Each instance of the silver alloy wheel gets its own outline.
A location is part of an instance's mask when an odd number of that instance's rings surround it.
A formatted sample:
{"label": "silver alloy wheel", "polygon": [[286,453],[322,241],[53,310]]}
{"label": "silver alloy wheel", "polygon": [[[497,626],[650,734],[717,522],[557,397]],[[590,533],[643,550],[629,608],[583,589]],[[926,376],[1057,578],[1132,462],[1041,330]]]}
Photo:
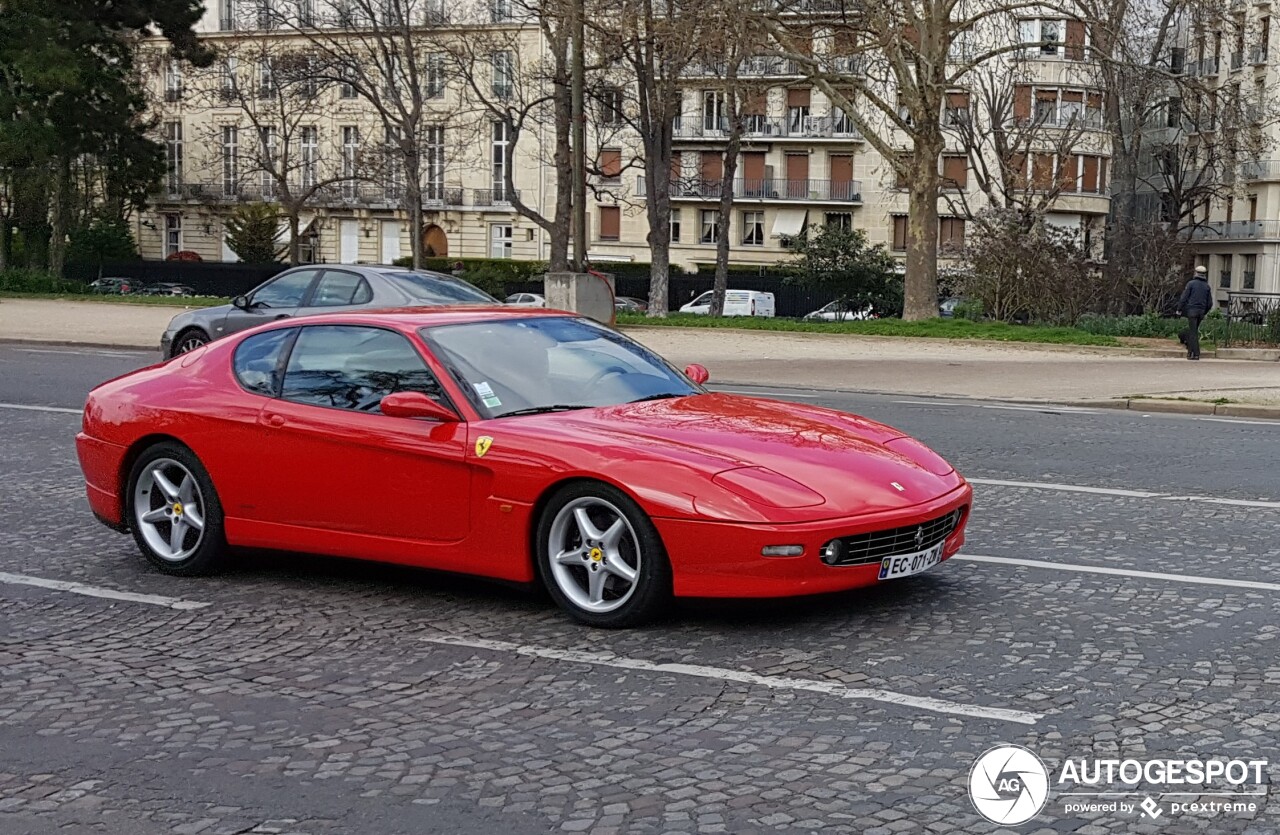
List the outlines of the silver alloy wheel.
{"label": "silver alloy wheel", "polygon": [[547,551],[551,573],[558,588],[576,607],[591,613],[608,613],[620,608],[630,599],[638,586],[641,552],[637,536],[626,516],[612,503],[597,497],[583,497],[571,501],[558,511],[550,528]]}
{"label": "silver alloy wheel", "polygon": [[174,352],[175,355],[188,353],[203,345],[207,344],[208,340],[196,333],[190,333],[180,339]]}
{"label": "silver alloy wheel", "polygon": [[170,458],[159,458],[149,463],[138,477],[133,493],[134,522],[150,550],[159,558],[169,562],[180,562],[191,556],[201,544],[205,526],[205,504],[199,485],[190,470],[180,462]]}

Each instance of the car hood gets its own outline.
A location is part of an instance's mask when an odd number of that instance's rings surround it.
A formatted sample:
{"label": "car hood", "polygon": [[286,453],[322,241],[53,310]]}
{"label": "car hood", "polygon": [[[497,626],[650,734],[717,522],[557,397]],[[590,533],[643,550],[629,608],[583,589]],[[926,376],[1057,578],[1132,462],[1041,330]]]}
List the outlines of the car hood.
{"label": "car hood", "polygon": [[172,318],[167,329],[170,334],[176,333],[179,329],[192,325],[198,325],[206,330],[211,336],[215,338],[225,335],[221,329],[228,314],[235,309],[231,304],[225,304],[212,307],[204,307],[183,311]]}
{"label": "car hood", "polygon": [[[744,500],[754,507],[801,509],[809,519],[894,510],[933,500],[957,488],[964,482],[945,461],[917,441],[888,426],[851,414],[795,403],[723,394],[707,394],[676,399],[600,408],[536,417],[544,437],[564,433],[589,440],[593,446],[612,446],[622,457],[664,460],[701,475],[701,485],[709,478],[715,486],[692,496],[697,509],[707,515],[740,518],[743,514],[718,505]],[[675,473],[675,468],[661,473],[665,477]]]}

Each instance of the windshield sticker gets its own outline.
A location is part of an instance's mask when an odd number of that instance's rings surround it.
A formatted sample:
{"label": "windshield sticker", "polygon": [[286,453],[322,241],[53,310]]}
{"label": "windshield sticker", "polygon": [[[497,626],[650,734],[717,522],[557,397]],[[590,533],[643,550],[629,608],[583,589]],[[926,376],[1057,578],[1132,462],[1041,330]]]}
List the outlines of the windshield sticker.
{"label": "windshield sticker", "polygon": [[496,395],[487,381],[483,381],[472,385],[486,407],[491,408],[495,408],[501,406],[501,401]]}

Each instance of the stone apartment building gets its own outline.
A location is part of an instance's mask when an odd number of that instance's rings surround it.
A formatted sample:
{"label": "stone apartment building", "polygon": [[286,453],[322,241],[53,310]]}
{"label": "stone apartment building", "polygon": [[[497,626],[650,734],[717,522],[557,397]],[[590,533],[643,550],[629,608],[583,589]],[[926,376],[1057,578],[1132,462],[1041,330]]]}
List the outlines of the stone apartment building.
{"label": "stone apartment building", "polygon": [[[905,250],[907,195],[889,165],[840,111],[788,60],[764,56],[746,61],[740,73],[752,92],[743,105],[746,125],[731,218],[716,216],[727,126],[717,67],[689,68],[681,116],[674,127],[678,170],[672,193],[671,261],[690,270],[714,261],[716,236],[729,235],[733,263],[770,266],[787,257],[787,242],[807,226],[839,224],[860,228],[898,254]],[[227,86],[269,88],[271,69],[244,58],[197,72],[156,55],[146,78],[168,153],[167,179],[135,230],[144,257],[157,258],[192,249],[208,261],[236,259],[225,244],[224,217],[237,202],[275,197],[271,179],[255,169],[252,151],[272,143],[289,144],[298,179],[316,181],[353,166],[363,151],[380,143],[384,129],[369,104],[338,86],[326,89],[290,120],[292,130],[263,129],[263,113],[247,121],[245,96],[226,95]],[[992,77],[1015,90],[1011,114],[984,114],[976,92],[959,87],[946,98],[949,123],[997,118],[1034,128],[1016,162],[1024,189],[1055,192],[1046,220],[1099,243],[1109,204],[1109,138],[1102,125],[1102,91],[1092,77],[1084,26],[1049,13],[994,23],[986,37],[1012,37],[1036,45],[1002,57]],[[505,137],[500,125],[470,103],[460,81],[442,77],[427,105],[439,115],[439,133],[429,135],[423,242],[437,256],[547,259],[550,242],[541,227],[515,213],[502,182]],[[410,253],[402,182],[385,172],[370,180],[342,182],[324,190],[300,213],[305,261],[384,263]],[[588,256],[594,264],[649,261],[639,142],[621,124],[618,109],[627,106],[623,93],[591,104],[597,175],[588,201]],[[515,20],[509,5],[500,0],[468,12],[428,3],[424,25],[467,32],[506,30],[511,56],[493,60],[493,86],[515,83],[505,75],[533,62],[544,47],[536,26]],[[941,164],[946,183],[940,235],[944,258],[965,241],[964,208],[984,205],[973,162],[990,149],[967,146],[957,132]],[[297,32],[239,12],[231,0],[211,4],[199,28],[209,42],[227,54],[261,43],[303,44]],[[549,212],[554,196],[550,127],[524,133],[514,151],[515,186],[524,202]],[[814,58],[843,74],[860,73],[865,59],[841,48],[840,37],[817,20],[811,31]],[[957,61],[979,47],[967,39],[954,47]]]}

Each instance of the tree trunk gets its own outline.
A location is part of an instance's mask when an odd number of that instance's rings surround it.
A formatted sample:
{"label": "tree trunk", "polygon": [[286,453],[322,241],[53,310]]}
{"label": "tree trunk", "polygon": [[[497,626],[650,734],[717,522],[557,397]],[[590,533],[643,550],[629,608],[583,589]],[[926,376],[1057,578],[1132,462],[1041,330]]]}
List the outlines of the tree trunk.
{"label": "tree trunk", "polygon": [[723,157],[722,168],[721,193],[718,208],[719,234],[717,240],[716,259],[713,284],[713,296],[709,314],[717,317],[723,315],[728,279],[728,265],[730,250],[730,231],[734,197],[733,186],[739,159],[742,128],[739,117],[736,85],[736,74],[732,66],[726,79],[728,116],[731,131]]}
{"label": "tree trunk", "polygon": [[562,59],[557,66],[553,100],[555,144],[554,158],[556,199],[550,236],[549,271],[562,272],[569,270],[569,239],[572,211],[572,154],[570,140],[572,129],[571,91],[563,69]]}
{"label": "tree trunk", "polygon": [[9,266],[9,257],[11,249],[12,231],[9,219],[6,216],[0,219],[0,272],[7,270]]}
{"label": "tree trunk", "polygon": [[646,178],[646,211],[650,228],[648,239],[651,256],[650,282],[647,317],[666,318],[669,307],[669,290],[671,207],[670,201],[671,153],[669,140],[665,145],[665,155],[660,141],[645,141],[646,163],[648,174]]}
{"label": "tree trunk", "polygon": [[909,207],[904,284],[904,320],[911,321],[936,318],[938,314],[938,280],[937,267],[939,216],[937,202],[939,197],[940,177],[937,168],[941,147],[941,142],[934,153],[916,151],[909,193]]}
{"label": "tree trunk", "polygon": [[66,251],[68,219],[70,212],[70,184],[71,174],[69,157],[58,159],[55,190],[51,216],[51,233],[48,254],[48,270],[57,282],[61,280]]}
{"label": "tree trunk", "polygon": [[294,203],[290,202],[287,209],[288,215],[290,240],[288,257],[290,266],[297,266],[300,262],[300,224],[298,207]]}
{"label": "tree trunk", "polygon": [[423,249],[421,237],[423,226],[423,201],[420,165],[417,152],[407,155],[405,160],[406,180],[406,200],[409,218],[409,235],[411,247],[411,257],[413,270],[421,269],[423,265]]}

